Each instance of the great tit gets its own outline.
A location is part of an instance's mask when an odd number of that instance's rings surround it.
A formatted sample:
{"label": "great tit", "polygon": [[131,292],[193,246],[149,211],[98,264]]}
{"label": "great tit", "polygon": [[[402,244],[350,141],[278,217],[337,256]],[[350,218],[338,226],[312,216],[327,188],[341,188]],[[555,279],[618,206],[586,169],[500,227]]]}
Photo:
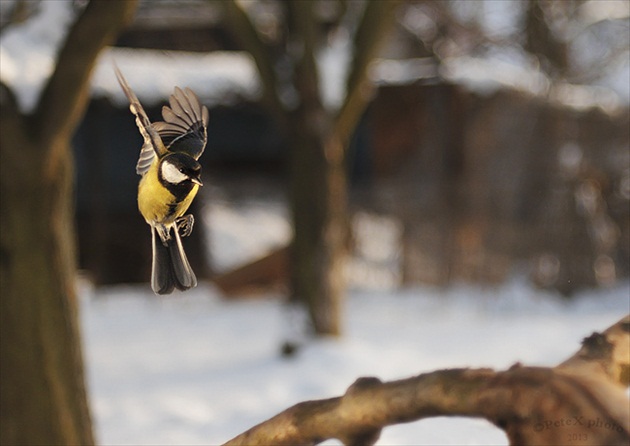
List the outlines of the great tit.
{"label": "great tit", "polygon": [[191,233],[194,220],[192,214],[184,215],[202,185],[199,158],[204,151],[207,139],[208,109],[201,105],[196,95],[188,88],[182,90],[177,86],[169,100],[169,105],[162,108],[163,121],[151,123],[138,99],[118,68],[114,67],[119,82],[130,103],[130,109],[136,118],[136,122],[144,141],[135,170],[141,177],[138,189],[138,209],[151,228],[153,249],[151,287],[156,294],[169,294],[176,288],[183,291],[196,286],[197,280],[183,249],[181,238]]}

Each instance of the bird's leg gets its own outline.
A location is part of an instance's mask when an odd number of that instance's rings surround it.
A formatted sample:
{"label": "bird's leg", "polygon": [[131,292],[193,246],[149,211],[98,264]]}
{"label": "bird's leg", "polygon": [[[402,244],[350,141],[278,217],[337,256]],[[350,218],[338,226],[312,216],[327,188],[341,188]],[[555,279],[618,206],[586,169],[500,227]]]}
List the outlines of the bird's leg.
{"label": "bird's leg", "polygon": [[193,227],[194,223],[194,217],[192,214],[188,214],[179,218],[175,222],[177,229],[181,237],[185,237],[189,236],[192,232]]}
{"label": "bird's leg", "polygon": [[168,242],[170,239],[170,228],[164,225],[160,224],[156,224],[155,227],[159,235],[161,241],[164,246],[168,246]]}

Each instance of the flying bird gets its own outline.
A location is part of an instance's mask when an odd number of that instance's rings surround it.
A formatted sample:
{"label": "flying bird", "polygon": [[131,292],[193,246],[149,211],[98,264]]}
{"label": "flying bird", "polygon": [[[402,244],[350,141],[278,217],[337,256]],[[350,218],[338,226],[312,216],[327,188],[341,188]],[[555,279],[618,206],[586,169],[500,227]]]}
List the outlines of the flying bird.
{"label": "flying bird", "polygon": [[186,212],[203,183],[201,179],[201,166],[198,161],[206,146],[209,113],[192,90],[175,87],[174,92],[170,97],[168,106],[162,108],[163,121],[151,123],[137,97],[118,68],[114,67],[119,82],[130,103],[129,108],[136,118],[136,123],[144,141],[136,167],[137,174],[141,176],[138,189],[138,209],[151,229],[152,243],[152,263],[151,286],[156,294],[169,294],[176,288],[183,291],[196,286],[197,280],[184,251],[181,239],[191,233],[195,218]]}

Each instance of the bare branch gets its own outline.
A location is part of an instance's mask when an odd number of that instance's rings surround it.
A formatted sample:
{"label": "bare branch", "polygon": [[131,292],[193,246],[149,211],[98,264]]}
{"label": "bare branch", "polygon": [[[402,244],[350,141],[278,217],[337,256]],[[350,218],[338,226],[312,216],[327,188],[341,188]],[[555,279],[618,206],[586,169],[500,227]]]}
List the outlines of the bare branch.
{"label": "bare branch", "polygon": [[[33,119],[33,127],[40,138],[42,147],[47,147],[54,136],[68,139],[83,113],[89,90],[89,79],[99,53],[103,47],[114,40],[121,27],[132,18],[138,0],[108,2],[95,0],[90,2],[70,30],[57,60],[56,67],[43,92]],[[51,157],[56,158],[54,152]]]}
{"label": "bare branch", "polygon": [[279,99],[278,88],[278,81],[269,48],[265,44],[261,39],[256,30],[254,25],[244,10],[233,0],[217,2],[223,7],[224,16],[229,24],[228,29],[232,31],[234,36],[253,58],[256,64],[261,79],[263,91],[263,100],[268,106],[274,116],[281,126],[285,125],[284,107]]}
{"label": "bare branch", "polygon": [[18,114],[18,107],[17,100],[13,91],[4,82],[0,81],[0,116],[4,117],[6,115],[14,114]]}
{"label": "bare branch", "polygon": [[581,349],[574,355],[556,367],[559,369],[596,375],[601,375],[603,379],[608,379],[622,386],[630,386],[630,315],[625,317],[601,333],[594,333],[583,340]]}
{"label": "bare branch", "polygon": [[300,96],[300,105],[310,108],[321,108],[321,101],[317,62],[315,58],[316,46],[316,21],[313,2],[286,2],[288,24],[290,28],[290,40],[289,45],[297,48],[292,52],[295,59],[294,85]]}
{"label": "bare branch", "polygon": [[329,151],[328,156],[342,158],[349,144],[349,140],[355,128],[357,123],[372,97],[373,86],[368,76],[369,65],[376,56],[383,41],[383,37],[393,22],[394,11],[399,6],[399,0],[368,2],[362,18],[354,37],[354,57],[347,83],[347,92],[345,100],[336,116],[332,135],[339,143],[330,145],[343,152],[336,155]]}
{"label": "bare branch", "polygon": [[30,19],[37,11],[39,7],[39,4],[34,2],[29,2],[25,0],[16,0],[11,4],[6,4],[0,7],[5,9],[4,11],[0,10],[0,35],[9,27],[15,25],[19,25]]}
{"label": "bare branch", "polygon": [[442,370],[403,380],[383,383],[376,378],[359,378],[342,397],[300,403],[229,441],[226,445],[313,445],[330,438],[340,439],[345,445],[374,444],[385,426],[436,416],[462,416],[486,418],[505,431],[512,444],[564,444],[571,438],[578,438],[583,445],[626,445],[630,437],[630,412],[624,388],[619,383],[618,374],[592,372],[593,362],[598,369],[611,370],[627,367],[630,315],[596,337],[596,342],[592,341],[594,335],[586,339],[582,348],[576,355],[555,368],[524,367],[517,365],[506,371],[498,372],[488,369],[464,369]]}
{"label": "bare branch", "polygon": [[353,39],[353,58],[352,69],[348,76],[347,83],[348,91],[355,89],[360,83],[362,78],[366,75],[367,69],[370,63],[376,55],[383,42],[383,37],[389,29],[392,24],[394,12],[401,2],[397,0],[380,2],[368,2],[366,6],[362,17]]}

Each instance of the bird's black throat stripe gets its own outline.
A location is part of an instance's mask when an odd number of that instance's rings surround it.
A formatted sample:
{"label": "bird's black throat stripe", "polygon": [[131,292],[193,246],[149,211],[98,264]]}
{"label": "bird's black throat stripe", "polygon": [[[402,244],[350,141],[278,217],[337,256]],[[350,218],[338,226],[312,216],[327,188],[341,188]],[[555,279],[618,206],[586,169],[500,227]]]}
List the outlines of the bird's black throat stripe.
{"label": "bird's black throat stripe", "polygon": [[168,207],[167,218],[169,218],[173,216],[176,213],[179,203],[171,203],[173,204],[169,204]]}
{"label": "bird's black throat stripe", "polygon": [[194,186],[194,182],[187,180],[182,183],[176,185],[166,183],[165,186],[174,197],[174,200],[168,204],[168,217],[173,216],[181,202],[187,198]]}

